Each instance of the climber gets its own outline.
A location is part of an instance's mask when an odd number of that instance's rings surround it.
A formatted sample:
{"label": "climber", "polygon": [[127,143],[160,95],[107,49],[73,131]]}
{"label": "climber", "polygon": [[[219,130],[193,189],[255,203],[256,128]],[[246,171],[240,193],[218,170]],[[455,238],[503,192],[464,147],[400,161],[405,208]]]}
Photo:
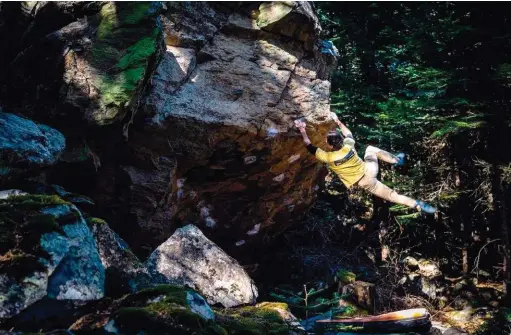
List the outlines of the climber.
{"label": "climber", "polygon": [[436,212],[435,208],[422,201],[413,199],[407,196],[401,195],[378,180],[377,181],[378,167],[378,159],[393,165],[398,166],[404,165],[405,157],[404,153],[393,155],[385,151],[372,146],[368,146],[365,152],[364,161],[358,156],[355,150],[355,141],[351,132],[338,118],[336,114],[332,112],[332,117],[341,130],[330,132],[327,136],[327,143],[332,149],[332,151],[327,152],[311,144],[311,142],[305,130],[306,126],[305,122],[301,120],[296,120],[295,125],[300,131],[304,144],[311,153],[315,155],[318,160],[327,164],[328,168],[332,170],[340,179],[347,188],[349,188],[355,185],[381,198],[391,202],[404,205],[431,214]]}

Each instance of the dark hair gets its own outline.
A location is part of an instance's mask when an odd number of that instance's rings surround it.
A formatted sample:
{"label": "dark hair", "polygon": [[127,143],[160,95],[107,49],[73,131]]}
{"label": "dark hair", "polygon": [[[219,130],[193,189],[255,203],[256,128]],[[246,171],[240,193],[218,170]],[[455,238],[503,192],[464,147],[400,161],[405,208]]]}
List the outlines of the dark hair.
{"label": "dark hair", "polygon": [[343,144],[344,138],[342,135],[337,132],[332,132],[327,135],[327,143],[331,146],[336,150],[340,149],[341,148]]}

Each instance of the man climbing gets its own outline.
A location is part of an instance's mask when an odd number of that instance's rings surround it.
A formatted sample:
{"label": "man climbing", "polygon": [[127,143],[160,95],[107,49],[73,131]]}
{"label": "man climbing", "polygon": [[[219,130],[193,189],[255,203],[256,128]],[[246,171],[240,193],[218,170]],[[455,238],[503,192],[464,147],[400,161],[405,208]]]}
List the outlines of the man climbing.
{"label": "man climbing", "polygon": [[327,136],[327,143],[333,150],[329,152],[325,151],[312,145],[305,129],[307,125],[302,121],[295,121],[295,126],[299,129],[303,139],[304,144],[311,153],[315,155],[318,160],[327,164],[328,168],[334,172],[341,180],[346,187],[350,188],[355,185],[381,198],[391,202],[404,205],[431,214],[436,212],[435,208],[422,201],[413,199],[407,196],[401,195],[378,180],[377,181],[378,168],[378,159],[396,166],[400,166],[404,164],[405,156],[403,153],[393,155],[385,151],[372,146],[367,147],[363,161],[357,154],[354,147],[355,141],[351,132],[338,118],[336,114],[332,112],[332,117],[339,127],[341,135],[338,131],[330,132]]}

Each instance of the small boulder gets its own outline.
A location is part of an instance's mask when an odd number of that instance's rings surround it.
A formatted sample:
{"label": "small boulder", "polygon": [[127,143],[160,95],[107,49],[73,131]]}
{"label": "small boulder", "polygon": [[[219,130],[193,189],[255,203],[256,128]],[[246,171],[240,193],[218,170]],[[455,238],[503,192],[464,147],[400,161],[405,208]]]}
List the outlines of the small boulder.
{"label": "small boulder", "polygon": [[421,258],[418,262],[419,273],[423,276],[429,278],[434,278],[438,277],[442,275],[442,273],[439,268],[438,264],[430,260],[422,259]]}
{"label": "small boulder", "polygon": [[27,194],[26,193],[16,189],[11,189],[7,190],[4,190],[0,191],[0,200],[7,199],[12,196],[23,195]]}
{"label": "small boulder", "polygon": [[58,131],[45,125],[35,123],[30,120],[8,113],[4,113],[0,108],[0,177],[8,176],[26,171],[30,169],[49,166],[55,164],[65,147],[65,137]]}
{"label": "small boulder", "polygon": [[225,307],[231,307],[243,304],[254,303],[257,297],[257,288],[252,280],[236,260],[229,256],[214,243],[205,237],[199,229],[192,224],[179,229],[165,242],[156,249],[146,261],[146,265],[155,282],[182,285],[186,285],[201,292],[210,304],[221,304]]}
{"label": "small boulder", "polygon": [[375,285],[373,284],[361,281],[356,281],[352,283],[343,287],[342,290],[342,295],[344,296],[358,305],[370,311],[374,311],[375,289]]}
{"label": "small boulder", "polygon": [[96,218],[89,218],[87,222],[92,232],[98,248],[100,258],[106,272],[105,285],[106,294],[109,296],[119,296],[123,294],[135,292],[142,288],[151,286],[151,278],[147,270],[128,246],[108,225],[104,220]]}
{"label": "small boulder", "polygon": [[58,300],[76,300],[83,301],[99,299],[104,296],[104,270],[99,257],[93,237],[82,216],[75,206],[56,196],[36,195],[19,195],[0,200],[0,318],[8,318],[16,315],[29,306],[45,297]]}
{"label": "small boulder", "polygon": [[437,283],[433,280],[422,276],[416,273],[412,273],[407,276],[402,278],[399,282],[405,289],[409,293],[418,295],[432,299],[435,299],[437,295]]}
{"label": "small boulder", "polygon": [[414,258],[410,256],[407,256],[403,261],[404,264],[407,270],[412,271],[418,270],[419,268],[419,262]]}

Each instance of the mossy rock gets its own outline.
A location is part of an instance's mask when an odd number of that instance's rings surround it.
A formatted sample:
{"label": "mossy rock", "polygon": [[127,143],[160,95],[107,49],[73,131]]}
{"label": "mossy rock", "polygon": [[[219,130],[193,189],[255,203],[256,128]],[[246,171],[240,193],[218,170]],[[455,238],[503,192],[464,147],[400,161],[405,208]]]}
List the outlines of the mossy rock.
{"label": "mossy rock", "polygon": [[36,271],[42,271],[44,267],[40,260],[41,258],[49,260],[50,256],[41,248],[40,239],[43,234],[54,232],[62,234],[61,225],[71,219],[67,216],[56,218],[54,215],[41,213],[41,210],[49,206],[62,205],[72,205],[57,196],[35,195],[19,195],[0,200],[0,273],[5,274],[19,280]]}
{"label": "mossy rock", "polygon": [[[97,29],[88,29],[86,33],[90,41],[77,50],[70,50],[65,59],[66,68],[64,93],[67,97],[66,102],[84,112],[84,118],[92,124],[101,125],[107,125],[123,119],[129,111],[134,113],[139,104],[143,91],[163,52],[164,42],[161,28],[157,18],[162,8],[161,2],[106,2],[101,8],[99,14],[89,19],[89,25]],[[85,82],[82,78],[89,78]]]}
{"label": "mossy rock", "polygon": [[342,310],[338,313],[336,314],[334,318],[360,317],[366,316],[369,315],[369,311],[351,302],[350,302],[343,299],[340,302],[341,307],[342,305]]}
{"label": "mossy rock", "polygon": [[293,1],[276,1],[264,3],[259,6],[259,12],[257,18],[257,25],[260,27],[264,27],[276,22],[280,20],[287,15],[293,10]]}
{"label": "mossy rock", "polygon": [[119,117],[119,110],[132,107],[135,102],[133,98],[140,94],[142,83],[146,76],[148,68],[151,62],[155,63],[154,57],[158,48],[162,33],[156,24],[156,15],[158,11],[158,5],[154,2],[132,2],[120,3],[110,2],[103,6],[100,12],[100,22],[96,36],[96,40],[89,55],[89,61],[94,66],[105,71],[97,79],[96,84],[101,93],[101,103],[107,111],[97,121],[101,123],[107,123],[111,120]]}
{"label": "mossy rock", "polygon": [[279,311],[288,311],[288,306],[284,303],[262,303],[255,306],[248,306],[239,308],[223,309],[219,309],[215,310],[217,317],[217,323],[222,327],[227,330],[228,334],[233,335],[264,335],[268,334],[277,335],[281,334],[286,335],[290,333],[290,327]]}
{"label": "mossy rock", "polygon": [[86,222],[89,227],[93,227],[91,226],[96,225],[108,224],[103,219],[95,217],[90,217],[86,219]]}
{"label": "mossy rock", "polygon": [[115,311],[111,318],[118,329],[124,334],[138,334],[142,332],[146,334],[173,334],[221,335],[227,334],[223,328],[216,324],[214,320],[207,320],[200,315],[193,311],[189,304],[189,293],[197,294],[194,291],[180,286],[172,285],[161,285],[155,287],[142,290],[125,298],[122,302],[119,309]]}

